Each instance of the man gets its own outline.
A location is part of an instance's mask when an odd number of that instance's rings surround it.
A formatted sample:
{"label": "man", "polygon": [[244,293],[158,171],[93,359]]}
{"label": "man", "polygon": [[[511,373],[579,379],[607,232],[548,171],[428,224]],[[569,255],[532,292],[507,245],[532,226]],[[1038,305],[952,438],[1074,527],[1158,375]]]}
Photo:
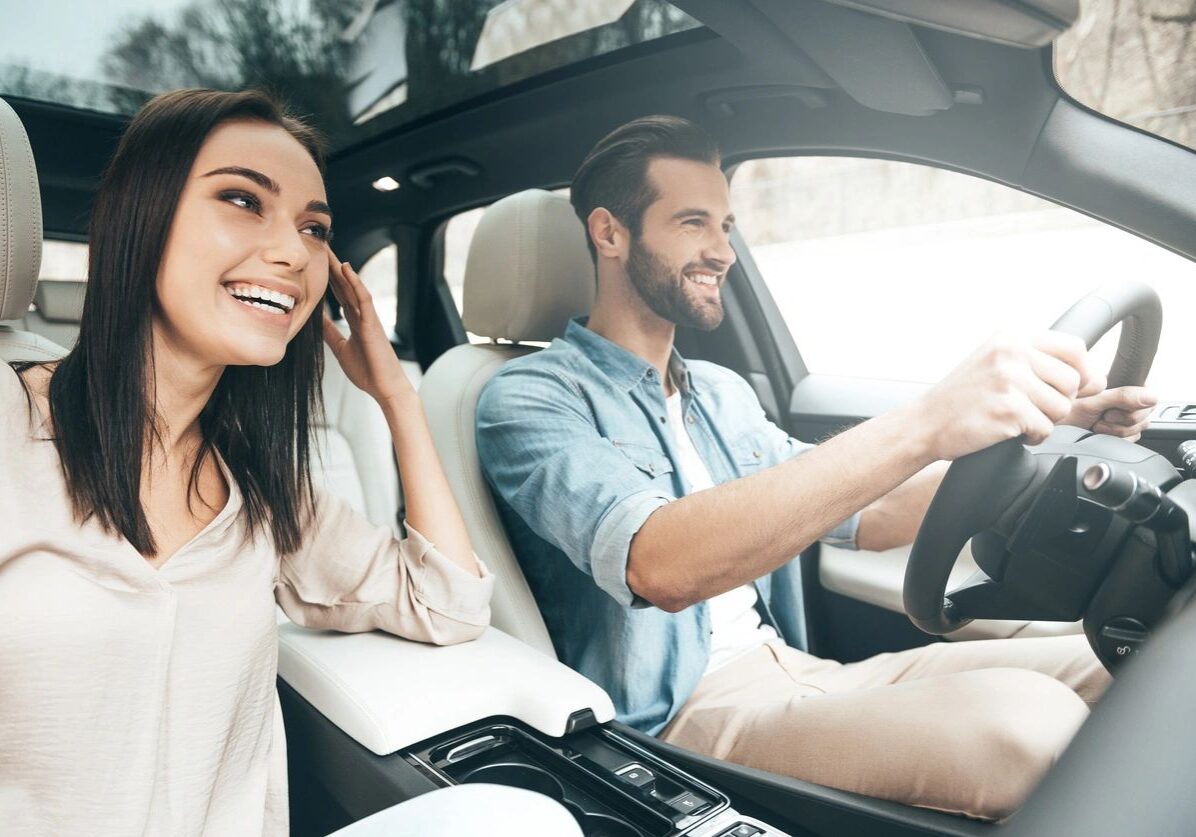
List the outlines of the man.
{"label": "man", "polygon": [[586,229],[598,277],[593,310],[544,351],[510,362],[488,385],[479,402],[477,437],[482,465],[561,659],[608,690],[623,721],[673,743],[741,763],[861,793],[992,819],[1009,815],[1062,750],[1108,681],[1083,637],[944,643],[847,665],[805,654],[799,572],[793,557],[816,540],[876,550],[910,543],[949,460],[1015,436],[1038,443],[1061,421],[1133,437],[1145,424],[1151,398],[1137,387],[1104,392],[1079,340],[1049,331],[1029,339],[995,337],[913,404],[861,424],[812,449],[768,422],[750,386],[734,372],[706,362],[684,362],[672,348],[676,325],[712,330],[723,319],[721,288],[736,257],[727,238],[734,222],[716,146],[698,127],[674,117],[649,117],[624,125],[595,145],[573,178],[571,200]]}

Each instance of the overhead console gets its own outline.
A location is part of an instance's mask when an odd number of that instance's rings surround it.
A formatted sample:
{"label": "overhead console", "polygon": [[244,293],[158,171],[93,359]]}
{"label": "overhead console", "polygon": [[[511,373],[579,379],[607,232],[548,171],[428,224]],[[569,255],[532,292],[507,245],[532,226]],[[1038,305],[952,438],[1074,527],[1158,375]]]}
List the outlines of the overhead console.
{"label": "overhead console", "polygon": [[418,791],[460,784],[491,783],[528,789],[556,799],[572,813],[586,837],[783,837],[784,833],[755,818],[736,813],[728,796],[612,729],[614,707],[604,691],[558,661],[493,628],[475,641],[445,648],[421,644],[378,633],[348,635],[308,630],[288,623],[280,626],[279,676],[289,688],[302,699],[359,744],[391,763],[399,761],[424,782],[395,782],[394,804]]}

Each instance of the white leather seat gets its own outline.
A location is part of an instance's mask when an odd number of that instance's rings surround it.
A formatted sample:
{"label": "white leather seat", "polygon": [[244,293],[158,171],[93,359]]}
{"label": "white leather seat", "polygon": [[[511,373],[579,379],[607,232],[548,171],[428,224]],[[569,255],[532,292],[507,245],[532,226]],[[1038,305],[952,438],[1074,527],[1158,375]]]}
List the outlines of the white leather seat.
{"label": "white leather seat", "polygon": [[38,281],[34,295],[34,307],[25,317],[25,329],[41,336],[68,350],[72,348],[77,340],[87,283],[82,280],[51,279],[43,277]]}
{"label": "white leather seat", "polygon": [[479,465],[475,435],[476,404],[482,388],[506,361],[537,349],[525,344],[546,342],[561,335],[571,317],[588,312],[593,302],[595,278],[582,227],[566,198],[541,190],[528,190],[500,200],[486,210],[472,239],[465,270],[463,322],[467,331],[507,343],[460,345],[442,355],[426,373],[420,391],[436,445],[477,552],[497,577],[492,606],[492,625],[555,657],[550,637],[505,532]]}
{"label": "white leather seat", "polygon": [[34,296],[40,267],[43,236],[39,188],[34,160],[26,132],[17,115],[7,103],[0,99],[0,362],[20,360],[52,360],[66,353],[61,347],[43,337],[18,327],[11,321],[23,322]]}
{"label": "white leather seat", "polygon": [[[343,373],[330,350],[325,345],[325,370],[323,380],[324,422],[316,427],[315,447],[319,454],[312,459],[313,481],[346,501],[375,524],[388,526],[397,533],[403,508],[401,489],[394,460],[391,435],[383,414],[371,397],[354,386]],[[420,372],[417,363],[403,362],[404,370],[415,387],[419,385]]]}

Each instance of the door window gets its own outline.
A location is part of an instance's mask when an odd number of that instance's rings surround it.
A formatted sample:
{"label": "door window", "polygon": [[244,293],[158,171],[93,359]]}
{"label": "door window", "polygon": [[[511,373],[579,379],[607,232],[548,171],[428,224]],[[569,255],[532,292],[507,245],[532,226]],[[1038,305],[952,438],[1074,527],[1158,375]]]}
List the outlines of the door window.
{"label": "door window", "polygon": [[[1015,189],[968,175],[909,163],[859,158],[791,157],[755,160],[738,165],[731,183],[732,203],[742,233],[811,373],[930,382],[937,381],[993,332],[1001,328],[1044,329],[1085,293],[1106,283],[1131,278],[1147,281],[1161,295],[1167,320],[1149,382],[1162,398],[1191,396],[1193,341],[1177,314],[1196,305],[1196,264],[1132,234]],[[1097,362],[1106,370],[1116,348],[1116,330],[1096,347]]]}

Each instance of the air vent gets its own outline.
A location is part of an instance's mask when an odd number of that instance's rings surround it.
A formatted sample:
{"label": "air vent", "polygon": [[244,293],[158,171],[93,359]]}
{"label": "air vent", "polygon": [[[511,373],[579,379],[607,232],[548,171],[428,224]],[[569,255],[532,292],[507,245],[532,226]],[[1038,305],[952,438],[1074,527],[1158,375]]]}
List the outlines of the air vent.
{"label": "air vent", "polygon": [[1155,421],[1168,422],[1179,422],[1196,423],[1196,404],[1169,404],[1160,409],[1154,418]]}

